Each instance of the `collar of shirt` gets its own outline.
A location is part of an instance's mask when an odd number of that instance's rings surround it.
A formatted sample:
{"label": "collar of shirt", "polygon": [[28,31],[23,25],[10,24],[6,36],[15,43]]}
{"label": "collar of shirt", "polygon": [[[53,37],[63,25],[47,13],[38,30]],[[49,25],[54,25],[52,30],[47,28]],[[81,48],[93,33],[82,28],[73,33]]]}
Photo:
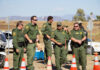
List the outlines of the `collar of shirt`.
{"label": "collar of shirt", "polygon": [[31,22],[31,26],[36,26],[36,24],[32,24]]}
{"label": "collar of shirt", "polygon": [[50,26],[52,24],[48,22],[47,22]]}
{"label": "collar of shirt", "polygon": [[23,29],[18,29],[17,27],[17,30],[21,31]]}
{"label": "collar of shirt", "polygon": [[62,29],[60,30],[57,29],[57,31],[62,32],[63,30]]}

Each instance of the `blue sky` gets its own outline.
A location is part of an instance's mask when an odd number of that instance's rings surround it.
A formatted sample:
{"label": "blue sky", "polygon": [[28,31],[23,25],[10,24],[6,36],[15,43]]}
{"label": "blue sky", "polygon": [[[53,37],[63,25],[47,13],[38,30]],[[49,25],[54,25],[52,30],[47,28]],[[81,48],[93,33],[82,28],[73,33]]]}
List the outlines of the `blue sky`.
{"label": "blue sky", "polygon": [[13,16],[30,16],[34,15],[41,16],[49,16],[47,15],[61,16],[75,14],[77,10],[77,9],[81,8],[84,9],[85,14],[89,15],[90,12],[93,12],[95,16],[96,15],[100,15],[100,0],[0,0],[0,17]]}

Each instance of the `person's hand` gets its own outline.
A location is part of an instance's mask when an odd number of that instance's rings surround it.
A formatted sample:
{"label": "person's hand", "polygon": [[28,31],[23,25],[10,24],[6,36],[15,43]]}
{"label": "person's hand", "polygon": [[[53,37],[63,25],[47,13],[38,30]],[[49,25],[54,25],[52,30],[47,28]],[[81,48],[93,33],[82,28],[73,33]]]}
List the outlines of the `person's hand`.
{"label": "person's hand", "polygon": [[81,40],[80,40],[78,40],[78,44],[80,44],[81,46],[82,42]]}
{"label": "person's hand", "polygon": [[26,52],[26,48],[24,48],[24,52]]}
{"label": "person's hand", "polygon": [[36,46],[40,51],[42,48],[40,43],[36,43]]}
{"label": "person's hand", "polygon": [[81,39],[79,42],[80,46],[82,43]]}
{"label": "person's hand", "polygon": [[50,38],[50,36],[48,35],[46,35],[49,40]]}
{"label": "person's hand", "polygon": [[29,40],[29,43],[33,43],[32,40]]}
{"label": "person's hand", "polygon": [[39,39],[36,39],[36,43],[40,42],[39,41]]}
{"label": "person's hand", "polygon": [[19,53],[19,49],[16,49],[16,52]]}
{"label": "person's hand", "polygon": [[58,45],[62,45],[62,43],[57,42]]}

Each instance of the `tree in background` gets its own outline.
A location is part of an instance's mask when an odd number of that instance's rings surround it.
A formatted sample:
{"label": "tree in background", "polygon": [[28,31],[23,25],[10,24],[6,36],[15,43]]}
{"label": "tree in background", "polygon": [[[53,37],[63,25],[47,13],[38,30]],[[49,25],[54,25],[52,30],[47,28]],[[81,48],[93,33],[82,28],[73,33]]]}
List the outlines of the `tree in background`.
{"label": "tree in background", "polygon": [[100,16],[98,16],[100,15],[96,16],[97,20],[99,20],[100,22]]}
{"label": "tree in background", "polygon": [[74,17],[73,18],[74,21],[86,21],[85,16],[84,10],[80,8],[79,8],[76,13]]}
{"label": "tree in background", "polygon": [[87,18],[87,20],[88,22],[91,18],[93,21],[93,12],[90,12],[90,14]]}

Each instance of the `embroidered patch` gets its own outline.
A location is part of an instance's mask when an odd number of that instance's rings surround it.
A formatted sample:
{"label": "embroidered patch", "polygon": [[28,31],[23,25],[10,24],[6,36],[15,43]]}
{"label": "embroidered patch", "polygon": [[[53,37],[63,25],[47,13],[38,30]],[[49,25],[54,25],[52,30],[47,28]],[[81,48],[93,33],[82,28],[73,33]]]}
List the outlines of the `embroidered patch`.
{"label": "embroidered patch", "polygon": [[44,29],[46,26],[47,25],[43,25]]}
{"label": "embroidered patch", "polygon": [[16,34],[17,33],[13,32],[13,36],[16,36]]}
{"label": "embroidered patch", "polygon": [[62,34],[65,34],[65,32],[62,32]]}
{"label": "embroidered patch", "polygon": [[79,33],[82,35],[82,32]]}
{"label": "embroidered patch", "polygon": [[52,35],[54,35],[54,32],[52,32]]}

